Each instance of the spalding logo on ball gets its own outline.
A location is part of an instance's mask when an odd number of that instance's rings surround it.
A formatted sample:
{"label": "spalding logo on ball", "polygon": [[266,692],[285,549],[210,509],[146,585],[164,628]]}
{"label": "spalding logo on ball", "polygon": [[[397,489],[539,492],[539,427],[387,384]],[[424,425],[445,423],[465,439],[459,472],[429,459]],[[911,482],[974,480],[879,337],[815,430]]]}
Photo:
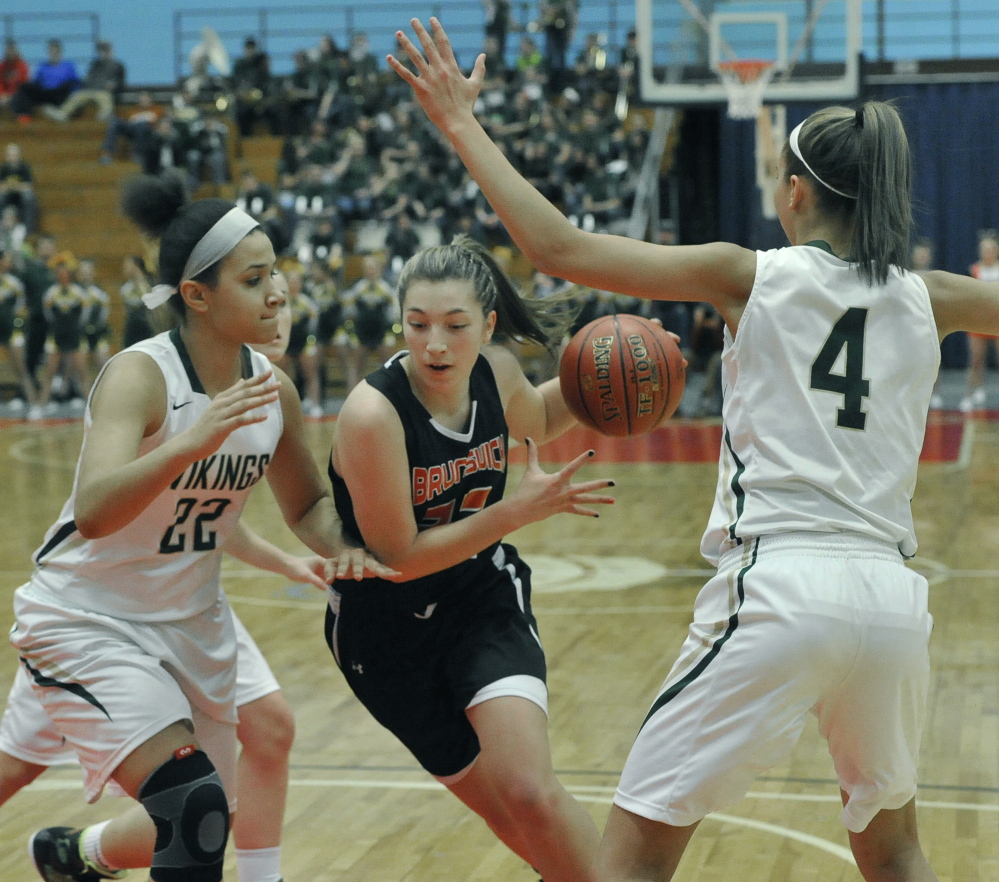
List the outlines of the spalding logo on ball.
{"label": "spalding logo on ball", "polygon": [[675,341],[660,325],[638,316],[623,314],[601,317],[588,324],[573,336],[562,355],[559,372],[561,391],[571,412],[583,423],[609,436],[626,436],[643,434],[660,425],[676,411],[682,397],[685,383],[685,361]]}

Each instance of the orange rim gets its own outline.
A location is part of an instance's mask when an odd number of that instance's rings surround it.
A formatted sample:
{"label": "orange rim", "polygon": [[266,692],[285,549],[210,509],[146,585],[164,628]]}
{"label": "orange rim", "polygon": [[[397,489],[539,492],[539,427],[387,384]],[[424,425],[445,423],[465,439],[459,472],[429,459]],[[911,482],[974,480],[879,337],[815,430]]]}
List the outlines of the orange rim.
{"label": "orange rim", "polygon": [[774,62],[756,59],[738,59],[718,62],[718,70],[735,73],[741,82],[745,83],[757,80],[765,72],[774,66]]}

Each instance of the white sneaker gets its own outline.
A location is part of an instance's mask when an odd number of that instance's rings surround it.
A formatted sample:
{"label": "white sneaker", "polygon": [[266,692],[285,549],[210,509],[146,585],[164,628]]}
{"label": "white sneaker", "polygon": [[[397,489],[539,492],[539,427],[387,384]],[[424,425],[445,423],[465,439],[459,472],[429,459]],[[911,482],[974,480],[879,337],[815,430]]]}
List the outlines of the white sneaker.
{"label": "white sneaker", "polygon": [[34,403],[28,410],[27,419],[33,421],[41,420],[44,416],[44,412],[41,406]]}
{"label": "white sneaker", "polygon": [[85,400],[81,397],[74,397],[70,402],[70,409],[76,412],[84,410],[85,406]]}
{"label": "white sneaker", "polygon": [[933,393],[931,397],[930,404],[929,406],[931,410],[943,410],[943,401],[942,396],[938,393]]}
{"label": "white sneaker", "polygon": [[13,398],[8,404],[9,410],[13,413],[22,413],[25,409],[25,403],[23,399],[19,398]]}

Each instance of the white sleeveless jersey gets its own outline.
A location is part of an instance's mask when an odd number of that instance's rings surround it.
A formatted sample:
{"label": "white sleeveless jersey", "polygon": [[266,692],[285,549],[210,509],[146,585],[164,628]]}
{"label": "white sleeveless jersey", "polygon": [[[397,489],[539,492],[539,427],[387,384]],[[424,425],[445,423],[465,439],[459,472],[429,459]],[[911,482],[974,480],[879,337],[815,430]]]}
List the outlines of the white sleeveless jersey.
{"label": "white sleeveless jersey", "polygon": [[716,497],[700,551],[713,564],[723,552],[751,537],[793,531],[861,533],[895,543],[907,558],[915,553],[916,545],[910,505],[932,389],[939,365],[939,341],[926,286],[918,275],[892,268],[885,286],[868,287],[847,263],[819,247],[809,245],[758,252],[755,283],[733,340],[726,329],[723,353],[723,432]]}
{"label": "white sleeveless jersey", "polygon": [[[86,540],[77,530],[73,518],[79,470],[78,463],[73,492],[33,558],[36,566],[28,589],[49,602],[137,621],[172,621],[196,615],[218,602],[221,590],[219,581],[222,547],[239,518],[250,489],[264,474],[284,428],[280,401],[267,405],[267,420],[234,430],[216,452],[189,467],[131,523],[104,538]],[[141,441],[140,457],[193,425],[210,404],[177,331],[171,331],[138,343],[124,351],[145,353],[157,363],[166,381],[167,403],[164,423],[155,434]],[[243,377],[257,375],[271,367],[265,357],[244,346],[242,356]],[[84,448],[92,420],[88,403],[84,419]]]}

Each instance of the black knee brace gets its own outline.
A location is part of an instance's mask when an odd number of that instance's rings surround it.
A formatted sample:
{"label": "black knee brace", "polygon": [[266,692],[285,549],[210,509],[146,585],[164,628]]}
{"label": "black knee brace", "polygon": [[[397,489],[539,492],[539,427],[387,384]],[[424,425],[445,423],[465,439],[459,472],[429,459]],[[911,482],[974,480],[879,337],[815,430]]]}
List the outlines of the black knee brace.
{"label": "black knee brace", "polygon": [[138,798],[155,823],[157,834],[149,877],[156,882],[220,882],[229,828],[228,803],[220,777],[206,754],[191,746],[176,751],[174,756],[153,772],[138,790]]}

